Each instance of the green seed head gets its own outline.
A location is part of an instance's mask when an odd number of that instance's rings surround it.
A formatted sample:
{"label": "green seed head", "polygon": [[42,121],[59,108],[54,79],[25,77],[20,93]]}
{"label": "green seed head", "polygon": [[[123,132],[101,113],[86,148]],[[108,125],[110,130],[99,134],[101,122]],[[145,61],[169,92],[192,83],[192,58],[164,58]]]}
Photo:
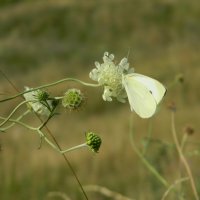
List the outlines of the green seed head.
{"label": "green seed head", "polygon": [[38,93],[35,94],[35,98],[40,102],[48,101],[46,100],[49,98],[49,94],[45,91],[39,90],[35,91]]}
{"label": "green seed head", "polygon": [[[25,100],[30,101],[27,104],[29,109],[30,109],[40,115],[44,115],[49,116],[53,107],[52,106],[52,100],[49,100],[49,94],[47,92],[37,89],[39,90],[33,90],[33,88],[25,87],[26,94],[25,92],[23,95],[25,99]],[[32,90],[34,91],[31,91]]]}
{"label": "green seed head", "polygon": [[81,91],[77,89],[69,89],[64,95],[63,99],[62,100],[62,105],[67,109],[72,110],[76,110],[80,108],[83,104],[85,100],[85,99]]}
{"label": "green seed head", "polygon": [[99,136],[92,132],[86,132],[86,143],[90,148],[93,152],[98,153],[100,147],[102,142],[101,138]]}

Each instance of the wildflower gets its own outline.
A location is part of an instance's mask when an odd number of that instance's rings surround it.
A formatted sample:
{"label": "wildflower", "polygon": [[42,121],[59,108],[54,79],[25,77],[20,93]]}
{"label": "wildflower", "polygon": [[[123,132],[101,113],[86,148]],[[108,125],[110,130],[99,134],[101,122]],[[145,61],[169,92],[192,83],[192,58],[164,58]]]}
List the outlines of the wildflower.
{"label": "wildflower", "polygon": [[66,108],[71,110],[75,110],[81,107],[85,100],[85,99],[81,91],[77,89],[69,89],[64,95],[64,96],[62,100],[62,105]]}
{"label": "wildflower", "polygon": [[[41,90],[36,90],[34,91],[25,93],[23,96],[24,96],[25,100],[29,101],[31,101],[27,103],[28,107],[38,114],[43,115],[49,116],[51,112],[52,108],[53,110],[52,100],[47,100],[49,96],[49,94],[48,93]],[[32,89],[33,88],[25,87],[25,91],[28,91]]]}
{"label": "wildflower", "polygon": [[96,133],[91,132],[87,132],[86,135],[86,143],[88,147],[90,147],[91,150],[96,153],[98,152],[102,142],[100,137],[95,134]]}
{"label": "wildflower", "polygon": [[116,97],[118,101],[125,103],[127,96],[130,104],[131,111],[135,111],[140,117],[144,118],[148,118],[152,116],[156,111],[157,106],[160,102],[166,92],[165,87],[158,81],[152,78],[136,73],[134,73],[134,69],[132,68],[129,69],[129,64],[127,58],[123,58],[117,66],[113,61],[114,59],[114,55],[107,52],[105,52],[103,58],[104,63],[101,64],[97,62],[95,64],[96,68],[91,71],[89,75],[92,80],[98,81],[100,85],[104,86],[103,100],[108,101],[112,101],[112,97]]}
{"label": "wildflower", "polygon": [[134,71],[133,69],[129,69],[129,64],[127,58],[123,58],[120,62],[120,63],[116,65],[113,61],[114,59],[114,55],[107,52],[105,52],[103,58],[103,62],[101,65],[99,62],[95,62],[96,68],[95,68],[90,72],[89,76],[92,80],[97,81],[103,86],[104,86],[104,92],[102,96],[105,102],[106,101],[112,101],[112,97],[115,97],[118,101],[122,102],[126,102],[127,95],[123,85],[122,84],[122,75],[126,73],[129,73]]}

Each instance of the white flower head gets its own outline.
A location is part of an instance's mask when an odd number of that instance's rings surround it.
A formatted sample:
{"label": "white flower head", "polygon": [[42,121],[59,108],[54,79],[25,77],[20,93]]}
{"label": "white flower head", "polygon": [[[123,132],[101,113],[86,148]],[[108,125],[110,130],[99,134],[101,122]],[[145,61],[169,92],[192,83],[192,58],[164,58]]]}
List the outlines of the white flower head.
{"label": "white flower head", "polygon": [[[28,106],[35,112],[41,115],[44,115],[49,116],[50,114],[50,112],[49,107],[52,110],[53,107],[52,102],[51,100],[47,100],[48,106],[48,107],[44,104],[39,101],[38,97],[41,93],[43,91],[39,90],[34,90],[36,91],[28,92],[24,94],[23,95],[25,99],[26,100],[31,102],[28,102]],[[33,88],[25,87],[25,91],[28,91],[32,89]]]}
{"label": "white flower head", "polygon": [[103,63],[101,64],[95,61],[96,68],[91,71],[89,75],[91,79],[97,81],[100,85],[104,86],[104,92],[102,96],[105,101],[112,101],[112,97],[114,97],[121,102],[125,102],[127,97],[130,105],[131,111],[135,111],[140,117],[144,118],[148,118],[154,115],[156,111],[158,105],[161,101],[166,92],[166,88],[158,81],[152,78],[134,72],[134,68],[129,68],[128,58],[123,58],[118,65],[114,63],[114,55],[107,52],[105,52],[103,58]]}
{"label": "white flower head", "polygon": [[133,68],[129,69],[129,65],[128,60],[127,58],[123,58],[118,65],[113,62],[114,60],[114,55],[107,52],[105,52],[103,58],[103,62],[101,65],[99,62],[95,62],[96,68],[95,68],[90,72],[89,76],[92,80],[97,81],[100,85],[104,86],[104,92],[102,96],[105,101],[112,101],[112,97],[114,97],[119,101],[124,103],[126,100],[127,96],[126,92],[122,83],[122,75],[125,74],[129,73],[134,71]]}

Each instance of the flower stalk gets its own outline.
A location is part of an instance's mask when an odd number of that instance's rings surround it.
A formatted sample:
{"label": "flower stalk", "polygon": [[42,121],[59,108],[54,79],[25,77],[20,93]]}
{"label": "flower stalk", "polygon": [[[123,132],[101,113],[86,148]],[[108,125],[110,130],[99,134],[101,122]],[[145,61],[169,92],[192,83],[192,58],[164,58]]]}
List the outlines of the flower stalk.
{"label": "flower stalk", "polygon": [[94,84],[85,82],[78,79],[72,78],[63,78],[65,79],[58,80],[58,81],[47,84],[45,84],[41,86],[35,88],[29,89],[31,90],[21,92],[17,94],[4,99],[0,100],[0,104],[1,102],[5,102],[8,101],[25,94],[29,92],[32,92],[39,89],[42,89],[54,86],[64,82],[71,81],[73,81],[81,84],[85,86],[92,87],[98,87],[102,85],[98,84]]}
{"label": "flower stalk", "polygon": [[196,200],[199,200],[198,191],[197,193],[196,187],[192,173],[189,165],[182,151],[181,145],[179,143],[176,131],[175,124],[175,112],[172,111],[171,113],[171,117],[172,133],[175,144],[176,147],[180,158],[184,166],[189,178],[191,186],[194,196]]}
{"label": "flower stalk", "polygon": [[130,139],[132,147],[135,152],[144,164],[148,169],[162,184],[163,185],[167,188],[169,187],[169,183],[167,181],[155,168],[156,167],[154,167],[146,160],[144,156],[137,147],[134,140],[133,133],[133,121],[132,114],[130,118],[130,123],[129,127],[130,131]]}

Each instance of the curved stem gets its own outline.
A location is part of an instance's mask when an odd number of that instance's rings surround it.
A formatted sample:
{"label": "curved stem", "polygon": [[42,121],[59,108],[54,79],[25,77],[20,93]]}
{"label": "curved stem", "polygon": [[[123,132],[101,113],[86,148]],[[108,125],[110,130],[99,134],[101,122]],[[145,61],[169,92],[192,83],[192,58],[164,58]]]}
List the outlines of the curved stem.
{"label": "curved stem", "polygon": [[[61,150],[53,143],[49,140],[41,130],[41,127],[45,126],[46,123],[44,121],[44,126],[43,124],[37,128],[32,127],[20,121],[19,122],[19,118],[15,120],[10,118],[8,121],[13,122],[13,124],[18,124],[26,128],[37,132],[51,147],[60,153],[63,154],[67,152],[69,152],[83,147],[87,147],[87,144],[85,143],[75,146],[65,150]],[[0,129],[0,131],[4,132],[5,130],[5,129],[9,129],[8,128],[4,128],[4,129]],[[0,119],[4,119],[5,121],[5,118],[1,117],[0,118]],[[22,116],[19,117],[22,118]]]}
{"label": "curved stem", "polygon": [[192,188],[192,190],[196,200],[199,200],[199,198],[196,188],[194,180],[192,174],[191,170],[187,161],[181,149],[181,147],[178,140],[176,131],[175,126],[175,115],[173,111],[172,113],[171,120],[172,128],[172,132],[174,140],[178,153],[183,164],[189,177],[191,186]]}
{"label": "curved stem", "polygon": [[[70,169],[78,184],[86,200],[88,200],[87,194],[86,193],[77,175],[76,174],[76,173],[73,168],[73,167],[70,162],[66,155],[65,154],[61,154],[63,157],[66,163]],[[54,142],[58,148],[61,153],[62,149],[61,147],[54,136],[51,132],[49,128],[45,125],[45,127],[48,133],[52,138]],[[35,114],[41,122],[42,123],[43,123],[42,119],[40,117],[36,112]]]}
{"label": "curved stem", "polygon": [[99,84],[95,84],[89,83],[73,78],[65,78],[63,79],[62,79],[58,81],[52,83],[46,84],[43,85],[29,90],[21,92],[17,94],[2,100],[0,100],[0,102],[4,102],[10,100],[11,100],[24,94],[30,92],[40,89],[46,88],[49,87],[54,86],[61,83],[68,81],[72,81],[77,82],[83,85],[91,87],[97,87],[101,86]]}
{"label": "curved stem", "polygon": [[98,192],[99,192],[99,193],[104,195],[110,199],[121,200],[135,200],[135,199],[124,196],[121,194],[117,192],[109,190],[108,188],[97,185],[88,185],[83,187],[85,188],[85,189],[89,191]]}
{"label": "curved stem", "polygon": [[[5,127],[1,129],[0,128],[1,131],[5,131],[10,128],[14,126],[16,122],[18,122],[25,116],[29,113],[30,113],[30,110],[28,110],[26,111],[15,120],[10,118],[9,121],[12,122],[11,124],[6,127]],[[0,118],[0,119],[4,120],[7,118],[1,117]]]}
{"label": "curved stem", "polygon": [[44,138],[44,139],[52,148],[61,153],[58,147],[53,144],[43,133],[40,129],[37,129],[38,134],[43,138]]}
{"label": "curved stem", "polygon": [[[66,163],[70,169],[78,184],[86,200],[88,200],[87,194],[86,193],[79,179],[70,162],[66,156],[67,155],[63,154],[62,155]],[[62,150],[59,144],[54,136],[51,132],[49,128],[45,125],[45,127],[47,131],[54,141],[60,151]],[[23,94],[24,93],[20,93],[11,97],[0,101],[1,102],[8,100],[14,99],[14,98],[19,96]],[[18,90],[7,77],[7,76],[3,74],[5,78],[6,78],[16,91],[18,91]],[[42,119],[40,117],[36,112],[35,114],[41,122],[42,123],[43,123]],[[101,86],[99,85],[97,85],[93,84],[93,87]],[[85,83],[81,81],[82,85],[83,84]],[[67,80],[63,79],[63,82]],[[36,88],[37,89],[32,89],[34,90],[38,89]],[[58,84],[57,81],[56,84]],[[87,84],[88,83],[84,84],[87,85]],[[89,85],[92,86],[92,84]],[[55,83],[54,84],[55,86]],[[47,88],[47,85],[46,86]],[[42,86],[41,87],[42,89]],[[30,90],[29,91],[30,93]],[[35,128],[34,129],[35,131]]]}
{"label": "curved stem", "polygon": [[6,119],[5,117],[5,119],[0,125],[0,127],[4,125],[12,116],[17,110],[18,109],[24,104],[28,102],[30,102],[30,100],[26,100],[22,102],[19,104],[19,105],[14,108],[14,109]]}
{"label": "curved stem", "polygon": [[174,190],[174,188],[176,185],[188,180],[190,179],[187,177],[184,178],[182,178],[180,179],[175,181],[167,190],[164,194],[161,200],[164,200],[170,192],[173,188]]}
{"label": "curved stem", "polygon": [[[17,120],[11,118],[7,121],[13,122],[14,124],[18,124],[26,128],[31,130],[35,131],[39,128],[35,128],[30,126],[25,123],[22,122],[17,119]],[[1,130],[0,128],[0,131],[3,131],[4,133],[5,129],[6,128],[2,128]],[[7,118],[1,117],[0,118],[0,119],[4,119],[4,120]]]}

